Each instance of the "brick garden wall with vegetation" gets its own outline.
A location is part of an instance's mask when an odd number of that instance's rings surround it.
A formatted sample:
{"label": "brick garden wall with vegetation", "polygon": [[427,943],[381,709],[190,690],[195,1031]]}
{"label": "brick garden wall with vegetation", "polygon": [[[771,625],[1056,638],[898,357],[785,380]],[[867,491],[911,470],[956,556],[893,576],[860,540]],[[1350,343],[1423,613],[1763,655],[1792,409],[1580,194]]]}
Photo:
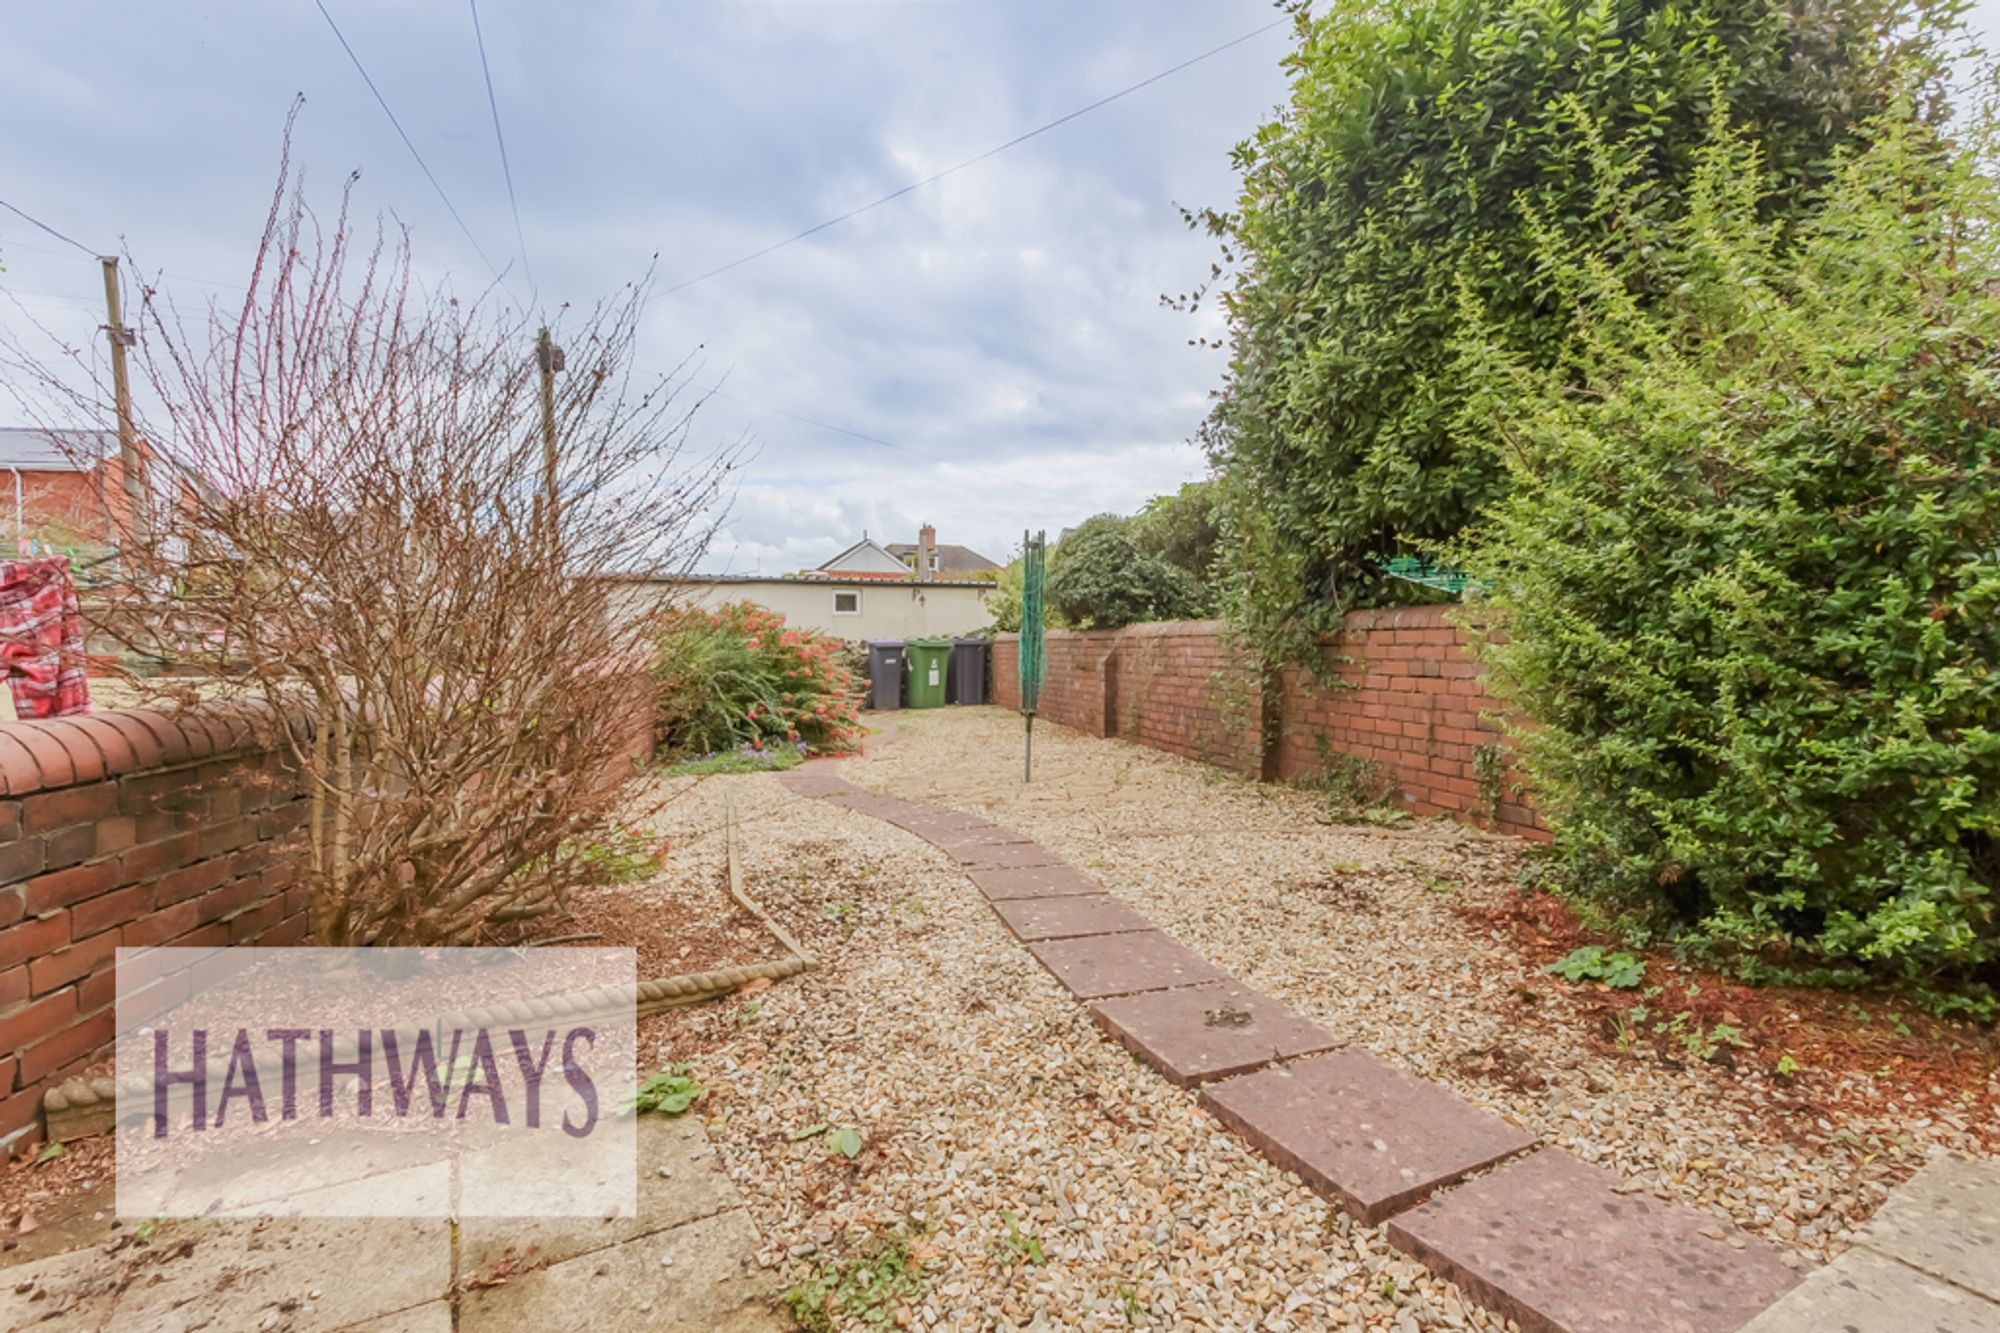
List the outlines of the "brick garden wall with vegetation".
{"label": "brick garden wall with vegetation", "polygon": [[[1381,791],[1415,814],[1447,814],[1529,837],[1547,836],[1506,764],[1479,667],[1442,606],[1358,611],[1348,615],[1342,637],[1327,642],[1320,678],[1298,667],[1284,669],[1268,709],[1258,674],[1232,654],[1219,622],[1161,622],[1114,631],[1050,631],[1040,715],[1098,736],[1115,736],[1268,780],[1327,780]],[[993,699],[999,705],[1019,709],[1018,637],[1002,634],[993,645]]]}
{"label": "brick garden wall with vegetation", "polygon": [[301,780],[268,720],[241,709],[209,707],[174,716],[139,710],[0,726],[0,1052],[0,1135],[33,1122],[44,1090],[103,1055],[114,1035],[114,958],[117,947],[296,944],[309,934],[308,903],[296,866],[307,810]]}

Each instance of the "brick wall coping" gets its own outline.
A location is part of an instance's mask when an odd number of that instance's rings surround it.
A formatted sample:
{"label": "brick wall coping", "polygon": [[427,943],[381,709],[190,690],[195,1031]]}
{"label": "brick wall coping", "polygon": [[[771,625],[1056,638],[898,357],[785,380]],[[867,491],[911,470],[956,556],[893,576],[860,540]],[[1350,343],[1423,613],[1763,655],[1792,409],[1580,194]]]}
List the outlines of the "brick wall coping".
{"label": "brick wall coping", "polygon": [[[1452,623],[1448,616],[1462,608],[1452,605],[1429,605],[1356,610],[1345,614],[1343,632],[1364,632],[1381,629],[1447,627]],[[1142,622],[1119,629],[1079,630],[1051,627],[1044,632],[1049,637],[1105,638],[1202,637],[1223,634],[1227,622],[1212,619],[1150,622]],[[993,636],[996,642],[1017,642],[1019,632],[1001,632]]]}
{"label": "brick wall coping", "polygon": [[[279,713],[264,700],[208,701],[169,713],[150,709],[122,709],[58,719],[23,721],[0,725],[0,795],[13,797],[179,764],[271,747],[277,741]],[[295,737],[311,735],[311,721],[300,711],[289,719]]]}

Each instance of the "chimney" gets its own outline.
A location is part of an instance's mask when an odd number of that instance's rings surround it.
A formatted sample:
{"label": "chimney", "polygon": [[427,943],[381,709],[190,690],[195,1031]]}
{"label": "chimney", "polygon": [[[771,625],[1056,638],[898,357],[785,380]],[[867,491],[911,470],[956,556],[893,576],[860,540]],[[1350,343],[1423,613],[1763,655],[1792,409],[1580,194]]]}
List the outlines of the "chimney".
{"label": "chimney", "polygon": [[917,555],[917,569],[916,576],[919,581],[930,581],[934,576],[932,568],[936,541],[935,527],[928,522],[920,528]]}

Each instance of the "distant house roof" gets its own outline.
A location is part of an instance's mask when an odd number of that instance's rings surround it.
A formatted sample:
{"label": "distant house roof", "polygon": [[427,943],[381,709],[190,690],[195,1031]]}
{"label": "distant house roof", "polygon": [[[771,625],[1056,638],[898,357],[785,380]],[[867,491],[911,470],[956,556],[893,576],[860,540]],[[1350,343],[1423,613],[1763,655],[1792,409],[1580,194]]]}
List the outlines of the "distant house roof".
{"label": "distant house roof", "polygon": [[[965,546],[952,544],[936,544],[933,550],[938,559],[938,573],[974,573],[997,570],[1000,565]],[[919,550],[918,544],[894,543],[887,546],[886,550],[901,562],[912,564]]]}
{"label": "distant house roof", "polygon": [[117,451],[117,435],[114,431],[69,429],[54,432],[38,428],[0,427],[0,468],[14,468],[24,472],[85,472],[93,470],[99,462]]}
{"label": "distant house roof", "polygon": [[612,572],[597,576],[606,582],[619,583],[686,585],[770,584],[822,586],[876,586],[885,582],[905,584],[913,595],[935,588],[974,588],[989,592],[996,586],[991,581],[941,578],[921,584],[910,578],[907,571],[902,577],[862,574],[829,573],[815,570],[796,575],[673,573]]}
{"label": "distant house roof", "polygon": [[819,566],[819,570],[851,575],[864,574],[892,577],[907,577],[909,568],[889,550],[865,536],[863,538]]}

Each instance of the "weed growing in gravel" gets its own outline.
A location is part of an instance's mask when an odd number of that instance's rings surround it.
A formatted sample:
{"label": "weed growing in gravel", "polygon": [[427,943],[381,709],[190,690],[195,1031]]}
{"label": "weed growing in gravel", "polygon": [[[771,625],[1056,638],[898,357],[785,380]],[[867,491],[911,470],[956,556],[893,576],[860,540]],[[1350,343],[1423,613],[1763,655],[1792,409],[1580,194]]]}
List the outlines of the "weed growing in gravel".
{"label": "weed growing in gravel", "polygon": [[592,869],[594,879],[601,883],[626,884],[647,880],[659,873],[662,867],[659,838],[649,836],[641,829],[634,827],[616,831],[603,840],[590,844],[581,854],[582,861]]}
{"label": "weed growing in gravel", "polygon": [[849,1259],[824,1261],[784,1292],[782,1300],[798,1324],[809,1333],[828,1333],[844,1320],[882,1327],[893,1326],[899,1307],[920,1303],[926,1291],[921,1264],[912,1253],[912,1242],[921,1238],[926,1228],[910,1227],[899,1236],[871,1241],[863,1253]]}
{"label": "weed growing in gravel", "polygon": [[1020,1228],[1014,1214],[1010,1211],[1003,1211],[1001,1216],[1005,1231],[995,1247],[995,1256],[1006,1262],[1024,1262],[1030,1265],[1042,1265],[1045,1261],[1045,1252],[1038,1237]]}
{"label": "weed growing in gravel", "polygon": [[670,1116],[680,1116],[704,1095],[705,1089],[693,1081],[686,1064],[675,1064],[641,1082],[630,1109],[639,1113],[653,1112]]}
{"label": "weed growing in gravel", "polygon": [[1578,947],[1560,960],[1547,966],[1544,970],[1573,982],[1595,980],[1617,989],[1637,988],[1644,980],[1645,964],[1632,954],[1625,952],[1610,953],[1601,944]]}
{"label": "weed growing in gravel", "polygon": [[1296,785],[1302,789],[1318,793],[1325,802],[1328,817],[1337,822],[1356,822],[1382,825],[1404,822],[1408,814],[1392,804],[1395,794],[1395,783],[1377,762],[1333,749],[1323,736],[1317,736],[1318,762],[1314,771],[1297,779]]}

